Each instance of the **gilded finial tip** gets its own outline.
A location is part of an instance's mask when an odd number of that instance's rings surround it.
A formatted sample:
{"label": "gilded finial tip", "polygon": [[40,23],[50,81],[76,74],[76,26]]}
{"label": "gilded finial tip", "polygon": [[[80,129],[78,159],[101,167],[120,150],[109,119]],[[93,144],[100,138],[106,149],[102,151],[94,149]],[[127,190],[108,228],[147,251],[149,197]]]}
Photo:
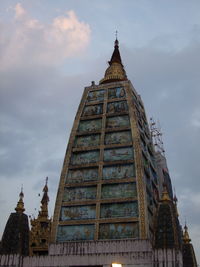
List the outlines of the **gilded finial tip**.
{"label": "gilded finial tip", "polygon": [[170,199],[166,184],[164,183],[163,182],[163,186],[162,199],[160,200],[165,201],[170,201]]}
{"label": "gilded finial tip", "polygon": [[24,197],[23,188],[23,183],[21,186],[21,191],[19,195],[20,198],[23,198]]}
{"label": "gilded finial tip", "polygon": [[19,200],[15,209],[17,213],[18,212],[23,213],[25,211],[23,199],[24,197],[23,189],[23,185],[22,185],[20,194],[19,195]]}
{"label": "gilded finial tip", "polygon": [[191,240],[189,236],[188,229],[186,222],[185,223],[183,237],[183,242],[186,243],[190,243]]}
{"label": "gilded finial tip", "polygon": [[116,29],[115,35],[116,39],[115,40],[115,46],[118,46],[119,45],[118,36],[118,31]]}

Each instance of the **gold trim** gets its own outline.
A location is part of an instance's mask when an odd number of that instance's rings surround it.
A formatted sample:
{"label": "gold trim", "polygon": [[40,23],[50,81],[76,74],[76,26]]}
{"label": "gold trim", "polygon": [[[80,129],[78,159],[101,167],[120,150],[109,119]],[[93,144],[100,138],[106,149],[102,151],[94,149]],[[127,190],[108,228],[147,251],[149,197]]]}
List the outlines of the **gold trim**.
{"label": "gold trim", "polygon": [[70,136],[68,145],[66,151],[63,166],[60,178],[60,180],[57,195],[54,213],[53,221],[52,225],[51,240],[52,242],[56,242],[57,228],[59,221],[60,213],[62,205],[62,200],[64,191],[66,175],[70,161],[70,159],[72,151],[73,144],[78,127],[78,124],[80,120],[81,114],[82,114],[85,102],[84,100],[86,99],[89,88],[85,88],[80,105],[79,106],[75,119],[72,130]]}
{"label": "gold trim", "polygon": [[132,95],[132,89],[130,81],[127,87],[128,100],[129,104],[128,105],[130,110],[129,112],[130,116],[130,120],[132,131],[133,143],[135,159],[136,179],[137,191],[138,197],[139,215],[140,221],[139,219],[140,229],[140,238],[144,239],[148,238],[147,217],[147,211],[146,198],[145,194],[146,190],[143,178],[143,172],[144,174],[142,159],[142,148],[140,142],[140,135],[137,124],[136,109],[134,102],[133,104]]}

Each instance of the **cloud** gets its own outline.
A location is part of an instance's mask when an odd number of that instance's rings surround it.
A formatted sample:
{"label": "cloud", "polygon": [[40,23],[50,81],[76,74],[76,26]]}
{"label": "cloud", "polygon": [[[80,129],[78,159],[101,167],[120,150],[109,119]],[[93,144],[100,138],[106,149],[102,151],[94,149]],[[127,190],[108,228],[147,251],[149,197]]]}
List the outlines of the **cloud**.
{"label": "cloud", "polygon": [[[1,60],[0,69],[0,144],[1,148],[0,155],[0,162],[1,172],[0,177],[1,185],[1,200],[5,202],[1,207],[3,213],[7,213],[4,220],[0,222],[1,234],[5,226],[6,219],[13,210],[16,205],[21,184],[24,186],[26,214],[32,214],[35,208],[39,209],[39,201],[34,200],[42,189],[45,177],[49,175],[50,204],[51,214],[53,214],[54,202],[59,180],[59,176],[69,133],[82,92],[83,86],[89,78],[81,75],[73,76],[65,75],[59,68],[63,61],[80,56],[89,46],[91,30],[89,25],[79,19],[73,10],[67,12],[61,16],[57,16],[48,24],[30,16],[29,12],[23,8],[22,4],[17,4],[14,9],[15,13],[9,21],[0,21],[0,56]],[[67,63],[64,67],[67,74],[72,65]],[[70,94],[71,90],[76,93]]]}
{"label": "cloud", "polygon": [[200,109],[196,109],[193,113],[191,117],[191,125],[195,127],[196,128],[200,128]]}
{"label": "cloud", "polygon": [[15,7],[15,16],[9,26],[2,23],[0,25],[1,33],[0,44],[1,70],[7,70],[11,68],[14,68],[22,63],[26,59],[26,65],[39,64],[45,65],[52,64],[57,64],[62,62],[68,57],[80,55],[88,46],[91,32],[89,24],[80,21],[73,10],[67,11],[65,15],[56,17],[53,20],[50,24],[45,23],[31,17],[19,2]]}
{"label": "cloud", "polygon": [[71,53],[75,54],[77,50],[82,50],[82,46],[83,47],[88,44],[89,39],[90,31],[89,25],[82,23],[79,22],[74,12],[75,11],[70,11],[66,13],[68,14],[68,18],[61,16],[54,19],[53,24],[52,33],[52,37],[55,37],[57,43],[62,43],[64,44],[66,40],[68,43],[68,50],[65,50],[65,56],[67,56]]}
{"label": "cloud", "polygon": [[17,3],[14,9],[15,11],[15,19],[19,19],[25,15],[26,14],[26,10],[22,7],[21,3]]}

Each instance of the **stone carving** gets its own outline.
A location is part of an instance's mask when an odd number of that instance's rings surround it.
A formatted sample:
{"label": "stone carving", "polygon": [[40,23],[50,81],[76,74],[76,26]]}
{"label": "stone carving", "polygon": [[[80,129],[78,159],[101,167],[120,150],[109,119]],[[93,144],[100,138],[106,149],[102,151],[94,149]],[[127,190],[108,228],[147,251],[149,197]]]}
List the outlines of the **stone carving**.
{"label": "stone carving", "polygon": [[98,168],[85,168],[87,169],[70,170],[69,169],[66,181],[68,183],[76,183],[88,181],[94,181],[98,179]]}
{"label": "stone carving", "polygon": [[104,96],[105,90],[100,90],[96,91],[91,91],[88,93],[87,102],[103,101],[104,100]]}
{"label": "stone carving", "polygon": [[139,237],[138,224],[139,223],[115,223],[113,224],[100,224],[100,228],[99,237],[101,239],[113,239],[130,238],[135,238]]}
{"label": "stone carving", "polygon": [[109,128],[123,127],[130,126],[130,124],[129,117],[126,115],[122,116],[117,116],[111,117],[107,117],[106,123],[106,127]]}
{"label": "stone carving", "polygon": [[107,204],[102,204],[101,207],[100,217],[103,218],[109,218],[126,217],[137,217],[138,215],[138,206],[137,201],[133,201],[135,202],[131,202],[127,203],[128,202],[123,203]]}
{"label": "stone carving", "polygon": [[108,113],[113,113],[124,112],[128,111],[128,107],[126,101],[121,101],[117,102],[114,102],[108,103],[107,110]]}
{"label": "stone carving", "polygon": [[108,166],[104,166],[103,171],[103,179],[118,179],[134,177],[135,175],[135,168],[133,164],[125,164],[127,165],[122,165]]}
{"label": "stone carving", "polygon": [[110,99],[117,98],[121,98],[126,96],[124,88],[120,87],[116,88],[112,88],[108,90],[108,98]]}
{"label": "stone carving", "polygon": [[96,199],[96,186],[91,186],[87,187],[81,187],[65,188],[64,192],[63,201],[75,201]]}
{"label": "stone carving", "polygon": [[107,133],[105,136],[105,143],[106,145],[111,144],[119,144],[130,143],[132,141],[131,132],[132,131],[122,131],[124,132],[119,132]]}
{"label": "stone carving", "polygon": [[97,119],[95,120],[88,120],[80,121],[80,123],[78,129],[79,132],[95,131],[100,130],[102,126],[102,121],[101,119]]}
{"label": "stone carving", "polygon": [[82,206],[62,207],[61,210],[61,219],[62,221],[71,220],[91,219],[94,219],[96,214],[96,206],[94,205]]}
{"label": "stone carving", "polygon": [[100,139],[100,135],[98,134],[94,135],[96,134],[91,134],[93,135],[81,136],[76,137],[75,142],[75,147],[81,147],[94,146],[98,146],[99,144]]}
{"label": "stone carving", "polygon": [[131,147],[125,147],[127,148],[122,148],[110,149],[104,150],[104,161],[116,161],[125,160],[129,160],[133,159],[133,148]]}
{"label": "stone carving", "polygon": [[83,112],[82,116],[89,116],[102,114],[103,108],[103,104],[98,104],[100,105],[95,105],[85,106]]}
{"label": "stone carving", "polygon": [[79,165],[83,164],[96,163],[99,159],[99,151],[87,151],[89,152],[85,152],[73,153],[71,159],[71,164],[74,165]]}
{"label": "stone carving", "polygon": [[57,240],[59,242],[69,241],[84,240],[93,240],[94,238],[94,231],[95,229],[93,224],[88,224],[86,225],[74,225],[60,226],[58,227]]}
{"label": "stone carving", "polygon": [[123,198],[136,197],[137,195],[136,188],[136,184],[134,183],[121,183],[117,184],[107,184],[102,186],[101,197],[102,199],[119,198]]}

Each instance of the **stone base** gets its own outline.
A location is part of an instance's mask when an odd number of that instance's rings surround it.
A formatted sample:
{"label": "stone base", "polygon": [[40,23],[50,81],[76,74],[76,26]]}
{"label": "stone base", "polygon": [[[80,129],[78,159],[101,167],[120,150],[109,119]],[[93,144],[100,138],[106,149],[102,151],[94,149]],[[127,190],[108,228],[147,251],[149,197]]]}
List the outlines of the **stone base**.
{"label": "stone base", "polygon": [[69,267],[82,266],[89,267],[87,266],[100,267],[111,267],[111,263],[121,263],[123,267],[136,267],[141,266],[145,267],[156,266],[156,267],[165,266],[171,267],[172,266],[182,266],[182,254],[173,250],[160,250],[154,251],[149,240],[116,240],[112,241],[96,241],[74,242],[68,242],[56,244],[50,244],[49,249],[49,255],[47,256],[21,257],[17,255],[0,255],[0,266],[37,267]]}

